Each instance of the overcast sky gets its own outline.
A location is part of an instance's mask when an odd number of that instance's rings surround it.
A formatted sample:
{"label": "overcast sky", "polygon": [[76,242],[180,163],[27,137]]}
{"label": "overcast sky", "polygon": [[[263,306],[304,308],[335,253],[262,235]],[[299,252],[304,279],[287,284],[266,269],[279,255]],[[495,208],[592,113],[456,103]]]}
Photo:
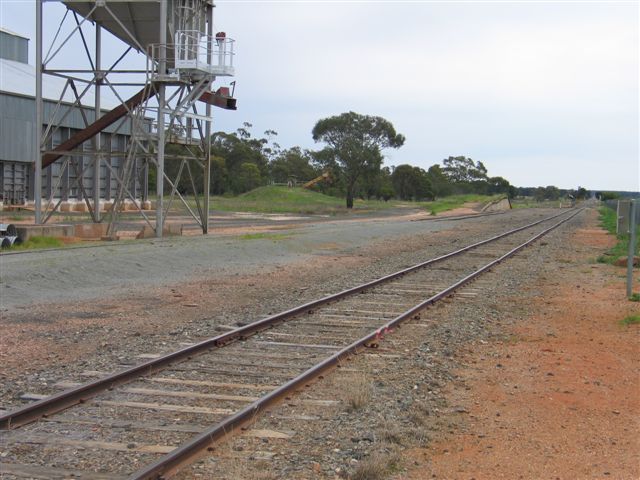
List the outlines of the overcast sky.
{"label": "overcast sky", "polygon": [[[464,155],[483,162],[492,176],[503,176],[517,186],[556,185],[563,188],[582,186],[592,189],[640,190],[639,149],[639,2],[496,2],[250,1],[218,0],[214,26],[236,40],[237,112],[216,111],[216,129],[233,131],[245,121],[253,123],[255,136],[269,129],[277,130],[280,145],[316,148],[310,133],[317,119],[351,110],[385,117],[408,139],[402,149],[386,151],[385,165],[408,163],[426,168],[451,155]],[[32,0],[0,0],[0,25],[34,39],[34,9]],[[59,19],[64,8],[46,3],[46,18]]]}

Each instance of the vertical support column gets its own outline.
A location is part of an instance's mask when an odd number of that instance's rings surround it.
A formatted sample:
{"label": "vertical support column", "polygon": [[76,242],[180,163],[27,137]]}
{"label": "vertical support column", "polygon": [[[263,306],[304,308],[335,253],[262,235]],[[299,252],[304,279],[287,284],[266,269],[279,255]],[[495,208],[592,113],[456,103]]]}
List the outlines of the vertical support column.
{"label": "vertical support column", "polygon": [[[101,162],[102,158],[101,153],[101,134],[99,131],[95,137],[95,147],[96,153],[94,160],[93,194],[94,222],[98,223],[101,221],[100,208]],[[95,38],[95,118],[96,122],[101,116],[101,85],[102,81],[101,64],[101,28],[100,24],[96,23]]]}
{"label": "vertical support column", "polygon": [[130,190],[132,196],[137,200],[139,191],[138,187],[138,183],[139,165],[138,157],[137,156],[133,158],[132,165],[132,170]]}
{"label": "vertical support column", "polygon": [[627,261],[627,298],[631,298],[633,291],[633,277],[634,259],[636,239],[636,228],[637,224],[636,219],[637,206],[638,200],[633,198],[630,202],[629,232],[628,258]]}
{"label": "vertical support column", "polygon": [[[205,132],[206,138],[204,142],[205,154],[204,183],[203,187],[204,193],[203,219],[202,220],[203,234],[207,234],[209,230],[210,189],[211,161],[211,132],[212,120],[211,105],[207,103],[206,108],[206,113],[207,119],[205,127]],[[207,64],[211,65],[212,61],[213,35],[213,5],[207,5]]]}
{"label": "vertical support column", "polygon": [[[63,164],[64,168],[60,173],[61,179],[60,183],[61,191],[61,199],[67,203],[69,199],[69,187],[70,189],[69,172],[71,167],[70,163],[71,159],[67,159]],[[63,142],[69,138],[71,134],[69,128],[61,127],[61,141]]]}
{"label": "vertical support column", "polygon": [[46,174],[46,198],[47,204],[48,206],[51,199],[52,201],[53,195],[53,184],[54,180],[53,173],[53,165],[52,165],[47,169]]}
{"label": "vertical support column", "polygon": [[35,157],[33,190],[33,194],[35,205],[35,224],[42,224],[42,207],[41,203],[42,177],[42,165],[41,142],[43,123],[42,86],[42,72],[43,68],[42,63],[43,23],[42,14],[43,16],[42,0],[36,0],[36,81],[35,108],[34,145]]}
{"label": "vertical support column", "polygon": [[149,164],[148,159],[145,159],[144,162],[143,184],[142,187],[142,198],[143,202],[147,202],[148,200],[149,177]]}
{"label": "vertical support column", "polygon": [[165,123],[164,112],[166,96],[166,87],[162,79],[166,75],[167,59],[167,0],[161,0],[160,7],[160,52],[158,66],[158,74],[160,81],[158,88],[158,112],[157,121],[158,137],[157,160],[157,182],[156,189],[157,193],[156,208],[156,237],[161,238],[163,235],[163,228],[164,224],[163,213],[164,201],[163,203],[164,170],[165,138]]}

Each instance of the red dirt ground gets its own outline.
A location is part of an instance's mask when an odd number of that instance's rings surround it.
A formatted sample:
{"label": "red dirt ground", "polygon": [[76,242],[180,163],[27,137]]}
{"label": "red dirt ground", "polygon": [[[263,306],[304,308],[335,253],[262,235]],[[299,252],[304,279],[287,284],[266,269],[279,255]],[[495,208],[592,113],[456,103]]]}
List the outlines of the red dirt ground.
{"label": "red dirt ground", "polygon": [[519,322],[504,341],[483,345],[465,359],[467,367],[458,372],[464,381],[450,389],[449,398],[452,405],[461,405],[466,412],[458,414],[464,428],[427,449],[416,449],[408,453],[408,458],[421,465],[402,477],[415,480],[428,478],[465,479],[640,479],[640,373],[639,325],[622,326],[620,320],[633,313],[640,313],[640,305],[626,300],[622,268],[590,263],[597,252],[611,245],[612,238],[599,229],[578,230],[573,239],[581,253],[571,253],[553,276],[532,287],[543,292],[529,310],[536,313],[526,322]]}

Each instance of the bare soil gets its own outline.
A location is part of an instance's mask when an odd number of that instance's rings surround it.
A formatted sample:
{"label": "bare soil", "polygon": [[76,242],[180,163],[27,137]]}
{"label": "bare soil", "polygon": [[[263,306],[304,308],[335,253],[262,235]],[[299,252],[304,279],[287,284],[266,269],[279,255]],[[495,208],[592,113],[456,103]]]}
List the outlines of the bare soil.
{"label": "bare soil", "polygon": [[[424,314],[424,325],[407,325],[386,339],[379,350],[354,357],[347,365],[303,391],[301,397],[339,402],[334,407],[304,407],[291,400],[258,419],[254,428],[292,433],[290,439],[236,437],[213,456],[183,471],[179,478],[278,479],[392,478],[396,479],[591,478],[640,479],[639,441],[640,395],[638,325],[620,326],[621,318],[640,311],[640,305],[624,299],[624,270],[593,261],[613,240],[597,226],[596,213],[591,210],[486,275],[464,296],[443,302]],[[48,386],[58,379],[74,379],[74,370],[98,369],[138,352],[157,353],[214,333],[217,325],[250,320],[341,288],[417,261],[416,254],[431,256],[451,248],[459,238],[468,243],[475,235],[484,235],[507,220],[487,216],[484,221],[410,236],[384,237],[355,249],[345,249],[341,238],[319,237],[313,247],[320,255],[280,264],[264,264],[240,273],[229,271],[211,272],[171,286],[141,286],[130,296],[33,306],[21,313],[3,317],[0,341],[0,378],[5,386],[0,402],[6,408],[20,403],[19,392],[53,393]]]}
{"label": "bare soil", "polygon": [[[292,261],[259,264],[235,271],[224,269],[191,276],[189,281],[167,285],[135,285],[128,278],[123,281],[132,286],[126,294],[110,292],[106,287],[102,298],[81,298],[73,302],[37,303],[15,309],[10,314],[0,313],[0,380],[5,386],[0,391],[0,408],[9,408],[24,402],[19,398],[23,392],[53,393],[48,387],[66,373],[87,366],[112,369],[121,362],[140,362],[132,354],[156,353],[175,349],[178,342],[194,342],[218,333],[216,324],[231,324],[239,320],[246,323],[268,314],[287,309],[304,300],[310,300],[360,282],[352,277],[358,271],[367,279],[379,277],[380,260],[401,255],[392,262],[401,262],[389,270],[394,271],[411,262],[402,257],[402,252],[409,255],[430,245],[438,245],[439,250],[449,250],[449,244],[463,233],[484,235],[488,225],[479,224],[472,225],[455,224],[454,228],[404,237],[378,239],[356,249],[345,248],[343,236],[334,237],[337,242],[314,243],[314,256],[306,255]],[[48,293],[62,291],[58,283],[47,282]],[[406,217],[385,219],[385,223],[406,221]],[[234,233],[256,233],[250,226]],[[145,265],[151,277],[153,265]],[[254,247],[264,249],[263,242]],[[115,256],[121,253],[117,250],[110,254]],[[93,275],[103,275],[103,270]],[[244,243],[235,239],[236,244]]]}
{"label": "bare soil", "polygon": [[533,478],[570,479],[597,478],[640,479],[640,325],[622,326],[619,321],[628,315],[640,313],[640,305],[626,300],[622,269],[591,263],[596,254],[614,243],[612,237],[596,227],[574,231],[570,243],[578,249],[568,248],[554,276],[540,279],[529,288],[540,293],[531,303],[531,317],[508,328],[504,340],[487,344],[467,354],[462,361],[467,366],[457,372],[460,381],[448,386],[446,398],[459,406],[457,416],[464,426],[450,435],[443,431],[440,439],[427,448],[417,448],[405,453],[409,463],[428,461],[424,465],[412,468],[400,478],[416,479],[438,478],[455,479]]}

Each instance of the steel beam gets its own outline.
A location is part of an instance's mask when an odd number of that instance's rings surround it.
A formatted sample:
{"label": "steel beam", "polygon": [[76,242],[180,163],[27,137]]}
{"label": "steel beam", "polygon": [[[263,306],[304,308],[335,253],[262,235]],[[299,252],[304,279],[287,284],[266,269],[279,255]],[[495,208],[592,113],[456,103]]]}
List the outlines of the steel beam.
{"label": "steel beam", "polygon": [[34,141],[35,160],[34,177],[34,191],[33,193],[35,205],[35,224],[42,224],[42,204],[41,206],[42,174],[43,162],[41,152],[41,142],[43,126],[43,112],[42,79],[43,61],[42,54],[43,32],[43,21],[42,0],[36,0],[36,83]]}
{"label": "steel beam", "polygon": [[[204,183],[203,187],[204,193],[204,202],[202,218],[202,226],[203,234],[207,234],[209,230],[210,194],[211,157],[211,136],[212,118],[211,105],[207,102],[206,109],[206,116],[208,119],[205,126],[205,133],[204,146],[205,150]],[[213,36],[213,5],[207,5],[207,33],[209,40]],[[207,63],[211,65],[212,57],[212,41],[207,41]]]}
{"label": "steel beam", "polygon": [[[72,150],[84,142],[90,139],[99,132],[103,130],[123,117],[134,108],[151,97],[154,93],[153,88],[145,88],[118,106],[84,129],[78,132],[54,149],[55,152],[67,152]],[[64,153],[48,153],[43,156],[42,163],[42,167],[47,167],[64,155]]]}
{"label": "steel beam", "polygon": [[[156,237],[160,239],[163,235],[164,215],[164,175],[165,133],[165,121],[164,114],[166,95],[166,85],[160,82],[159,86],[157,124],[157,137],[158,141],[157,152],[157,182],[156,191],[157,195],[156,202]],[[158,65],[159,75],[165,76],[167,68],[167,19],[168,9],[167,0],[160,0],[160,30],[159,34],[160,42],[160,52]]]}
{"label": "steel beam", "polygon": [[[100,24],[96,23],[95,30],[95,70],[96,70],[94,78],[95,82],[95,111],[94,122],[98,121],[101,115],[101,91],[102,75],[99,71],[101,67],[101,28]],[[94,222],[100,223],[100,171],[102,158],[100,153],[101,151],[101,132],[97,132],[95,139],[95,149],[98,153],[94,159],[93,190]]]}

